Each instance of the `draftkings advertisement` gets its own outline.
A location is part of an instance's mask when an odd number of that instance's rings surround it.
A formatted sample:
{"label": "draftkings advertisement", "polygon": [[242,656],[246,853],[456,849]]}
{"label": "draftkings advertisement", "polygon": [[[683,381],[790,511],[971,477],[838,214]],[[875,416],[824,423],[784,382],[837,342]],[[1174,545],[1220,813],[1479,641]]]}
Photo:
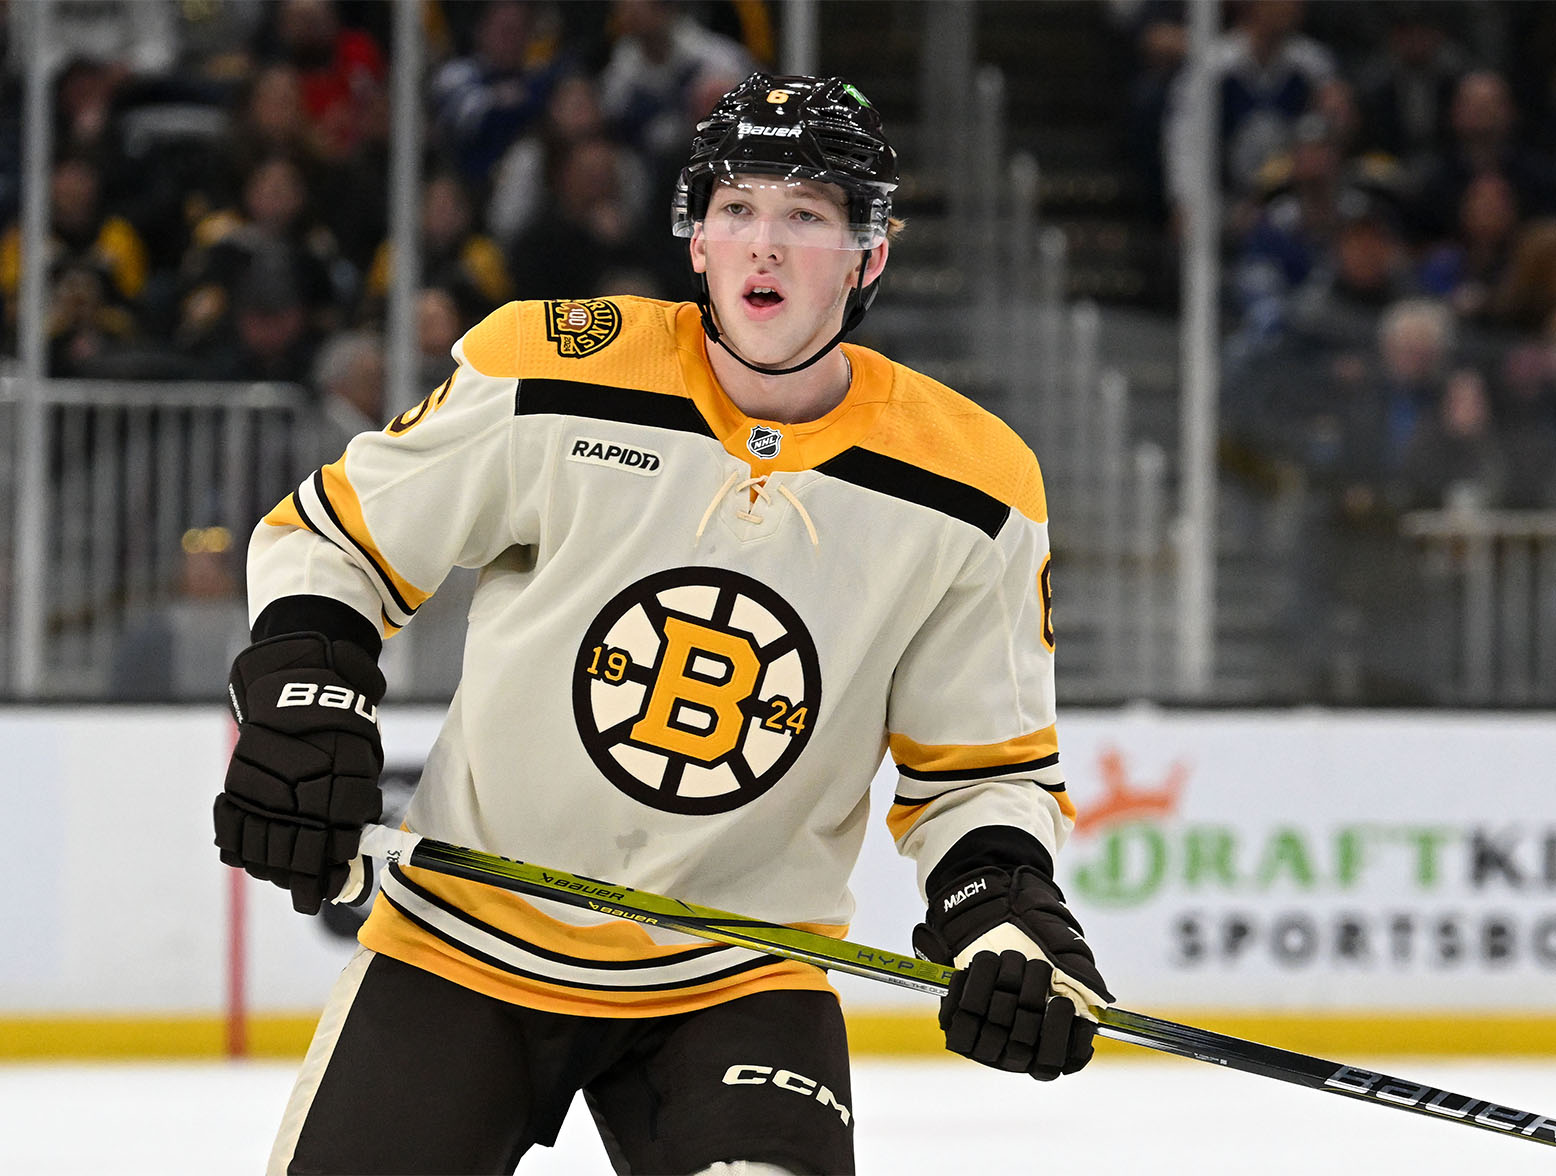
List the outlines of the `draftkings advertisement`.
{"label": "draftkings advertisement", "polygon": [[[1058,732],[1077,824],[1058,857],[1058,878],[1112,989],[1129,1008],[1307,1013],[1459,1011],[1548,1015],[1556,985],[1556,726],[1547,715],[1424,712],[1185,711],[1145,708],[1061,713]],[[15,771],[0,776],[0,800],[16,818],[0,920],[0,1015],[217,1013],[236,990],[256,1013],[316,1011],[351,950],[357,912],[334,910],[327,919],[298,916],[275,887],[233,878],[211,844],[210,812],[233,736],[229,719],[213,708],[0,709],[0,743]],[[897,856],[884,824],[896,774],[885,764],[873,785],[871,822],[853,885],[858,907],[849,938],[902,953],[922,912],[912,864]],[[403,810],[443,715],[432,708],[384,708],[389,812]],[[933,999],[866,979],[834,979],[849,1007],[900,1007]]]}

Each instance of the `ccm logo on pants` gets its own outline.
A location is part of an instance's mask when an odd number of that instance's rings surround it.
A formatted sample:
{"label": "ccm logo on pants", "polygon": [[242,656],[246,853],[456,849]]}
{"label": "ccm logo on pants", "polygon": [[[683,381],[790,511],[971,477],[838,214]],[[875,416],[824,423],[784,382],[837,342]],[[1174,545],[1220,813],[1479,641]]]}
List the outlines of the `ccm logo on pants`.
{"label": "ccm logo on pants", "polygon": [[851,1119],[851,1111],[838,1102],[829,1088],[809,1078],[786,1069],[775,1070],[771,1067],[747,1064],[731,1065],[721,1080],[728,1085],[751,1084],[769,1084],[808,1097],[813,1097],[824,1106],[830,1106],[839,1113],[843,1125],[848,1125]]}

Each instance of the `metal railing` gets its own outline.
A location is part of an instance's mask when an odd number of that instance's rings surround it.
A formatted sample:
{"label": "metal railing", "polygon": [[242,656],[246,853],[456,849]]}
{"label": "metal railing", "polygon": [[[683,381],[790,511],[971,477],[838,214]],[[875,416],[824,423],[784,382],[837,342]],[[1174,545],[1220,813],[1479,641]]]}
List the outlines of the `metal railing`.
{"label": "metal railing", "polygon": [[1511,705],[1556,703],[1556,511],[1520,511],[1459,508],[1413,512],[1403,517],[1401,530],[1421,546],[1425,584],[1436,590],[1435,631],[1432,638],[1445,662],[1440,701],[1449,703]]}
{"label": "metal railing", "polygon": [[[222,526],[235,535],[239,552],[256,519],[291,490],[303,474],[297,446],[305,436],[310,402],[302,389],[288,385],[122,383],[101,381],[45,381],[39,390],[43,419],[41,460],[23,464],[13,452],[0,474],[11,507],[2,512],[40,530],[29,545],[10,523],[0,534],[4,573],[0,595],[0,642],[12,667],[25,660],[41,670],[26,690],[12,680],[15,693],[43,697],[99,695],[127,619],[176,601],[185,552],[182,537],[189,528]],[[9,425],[21,415],[20,380],[0,377],[0,425]],[[21,567],[22,551],[41,552],[37,567]],[[25,500],[36,510],[13,510]]]}
{"label": "metal railing", "polygon": [[1103,362],[1101,313],[1095,302],[1068,300],[1069,243],[1063,230],[1041,220],[1039,162],[1028,152],[1009,153],[1005,144],[1006,80],[998,67],[976,64],[971,3],[933,5],[927,19],[921,148],[932,147],[921,167],[941,166],[947,218],[936,238],[938,271],[959,279],[929,305],[872,312],[895,325],[900,348],[932,375],[987,402],[1035,448],[1057,513],[1051,538],[1062,557],[1067,654],[1059,662],[1067,697],[1118,698],[1156,695],[1172,682],[1173,587],[1181,554],[1171,522],[1166,455],[1156,444],[1130,442],[1130,389],[1125,375]]}

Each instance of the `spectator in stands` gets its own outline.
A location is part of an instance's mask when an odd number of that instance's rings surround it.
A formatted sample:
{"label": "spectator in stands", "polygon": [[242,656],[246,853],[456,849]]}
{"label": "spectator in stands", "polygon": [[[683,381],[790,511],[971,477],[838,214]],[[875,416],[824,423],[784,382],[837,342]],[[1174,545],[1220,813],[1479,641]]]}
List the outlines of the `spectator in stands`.
{"label": "spectator in stands", "polygon": [[1547,343],[1523,343],[1509,348],[1503,358],[1497,412],[1507,468],[1506,489],[1502,505],[1511,508],[1550,509],[1556,506],[1556,349]]}
{"label": "spectator in stands", "polygon": [[56,154],[91,155],[101,161],[118,155],[112,140],[112,119],[116,98],[130,76],[128,68],[116,61],[79,57],[65,63],[54,81],[54,130]]}
{"label": "spectator in stands", "polygon": [[452,347],[472,323],[461,316],[455,299],[449,291],[435,287],[425,287],[419,292],[416,307],[417,351],[418,374],[417,388],[429,390],[441,384],[453,371]]}
{"label": "spectator in stands", "polygon": [[1457,237],[1430,250],[1419,269],[1421,292],[1445,299],[1456,315],[1465,320],[1481,319],[1490,313],[1490,299],[1507,269],[1519,220],[1515,191],[1501,172],[1493,171],[1477,174],[1466,187],[1460,204]]}
{"label": "spectator in stands", "polygon": [[1452,314],[1440,302],[1424,299],[1407,299],[1390,306],[1381,319],[1378,332],[1380,369],[1376,447],[1380,467],[1391,476],[1400,469],[1411,440],[1423,420],[1428,419],[1441,399],[1444,375],[1454,351],[1456,335]]}
{"label": "spectator in stands", "polygon": [[633,218],[634,201],[624,192],[624,147],[597,136],[565,145],[551,163],[546,212],[515,244],[511,265],[518,298],[596,297],[618,292],[602,284],[606,275],[628,271],[647,278],[634,278],[636,290],[652,289],[661,297],[681,279],[682,255],[645,240]]}
{"label": "spectator in stands", "polygon": [[[435,175],[428,181],[423,192],[421,224],[423,284],[447,289],[457,300],[462,319],[475,323],[513,296],[513,284],[503,252],[491,238],[475,230],[470,197],[458,175],[446,171]],[[366,282],[364,319],[380,322],[392,280],[392,246],[387,240],[379,246]]]}
{"label": "spectator in stands", "polygon": [[270,269],[285,268],[303,306],[310,331],[322,333],[334,328],[342,318],[340,308],[350,291],[351,279],[343,276],[332,234],[313,217],[304,173],[297,161],[280,154],[263,159],[244,179],[241,208],[222,210],[205,218],[196,228],[195,245],[185,260],[185,289],[177,338],[181,346],[196,353],[225,331],[234,290],[258,256],[265,256]]}
{"label": "spectator in stands", "polygon": [[1332,141],[1342,160],[1342,168],[1350,182],[1378,184],[1393,178],[1395,169],[1389,161],[1363,156],[1362,151],[1362,117],[1354,87],[1345,77],[1336,76],[1319,85],[1313,97],[1312,111],[1324,119]]}
{"label": "spectator in stands", "polygon": [[1505,326],[1542,335],[1548,340],[1556,340],[1556,218],[1546,217],[1528,222],[1522,227],[1513,245],[1512,254],[1501,280],[1491,297],[1488,314],[1492,320]]}
{"label": "spectator in stands", "polygon": [[383,102],[386,65],[378,42],[365,30],[344,25],[332,0],[282,0],[276,12],[275,34],[281,58],[296,67],[301,82],[303,105],[320,144],[331,155],[348,155],[367,134],[374,108]]}
{"label": "spectator in stands", "polygon": [[1341,157],[1330,126],[1323,116],[1313,112],[1299,120],[1292,149],[1283,162],[1278,186],[1264,205],[1231,270],[1231,282],[1241,314],[1240,328],[1252,338],[1267,340],[1284,330],[1286,305],[1292,291],[1300,287],[1331,256],[1341,219]]}
{"label": "spectator in stands", "polygon": [[1516,113],[1506,80],[1495,71],[1479,70],[1464,75],[1457,86],[1451,112],[1453,140],[1449,149],[1432,164],[1412,206],[1412,226],[1423,240],[1436,241],[1454,234],[1454,220],[1468,186],[1475,177],[1492,171],[1503,175],[1516,194],[1518,206],[1524,215],[1546,215],[1556,212],[1556,172],[1544,157],[1518,144],[1514,137]]}
{"label": "spectator in stands", "polygon": [[377,332],[360,330],[341,332],[329,339],[319,350],[313,374],[313,385],[320,402],[317,425],[303,440],[310,454],[301,455],[304,468],[318,468],[341,457],[347,442],[359,433],[382,428],[387,418],[383,339]]}
{"label": "spectator in stands", "polygon": [[1468,70],[1469,59],[1463,48],[1452,39],[1439,16],[1440,4],[1410,0],[1390,6],[1386,42],[1381,52],[1361,68],[1356,86],[1363,119],[1363,144],[1366,149],[1385,152],[1418,175],[1449,143],[1449,113],[1460,77]]}
{"label": "spectator in stands", "polygon": [[282,248],[273,247],[253,254],[234,288],[231,327],[206,338],[195,353],[202,364],[202,377],[215,381],[274,381],[306,385],[311,377],[318,335],[310,326],[309,304],[299,284],[293,257]]}
{"label": "spectator in stands", "polygon": [[1339,218],[1332,249],[1291,297],[1288,312],[1289,330],[1319,349],[1359,351],[1371,345],[1383,308],[1414,290],[1408,255],[1399,234],[1394,213],[1387,200],[1352,188],[1339,200]]}
{"label": "spectator in stands", "polygon": [[136,335],[136,322],[124,306],[107,298],[107,280],[101,268],[80,257],[72,257],[56,266],[50,282],[50,302],[47,314],[48,374],[59,378],[91,377],[103,374]]}
{"label": "spectator in stands", "polygon": [[741,79],[757,68],[746,48],[737,41],[704,28],[675,0],[615,0],[610,13],[617,36],[601,78],[601,105],[614,132],[647,159],[656,173],[664,170],[663,160],[680,160],[689,128],[687,117],[694,89],[708,77]]}
{"label": "spectator in stands", "polygon": [[350,140],[323,135],[309,118],[305,107],[302,76],[293,64],[276,61],[257,70],[239,97],[228,190],[231,194],[244,176],[269,155],[285,154],[302,165],[321,221],[328,227],[340,251],[358,272],[365,272],[386,230],[388,197],[387,168],[387,98],[380,88],[363,102],[359,134]]}
{"label": "spectator in stands", "polygon": [[1507,478],[1507,462],[1494,424],[1484,377],[1472,367],[1455,370],[1448,378],[1435,412],[1422,416],[1407,445],[1400,468],[1400,509],[1491,508],[1501,504]]}
{"label": "spectator in stands", "polygon": [[1261,379],[1245,395],[1266,394],[1248,429],[1266,453],[1296,462],[1333,499],[1338,515],[1353,519],[1368,517],[1393,499],[1390,488],[1397,480],[1411,438],[1439,401],[1444,373],[1455,345],[1454,317],[1439,301],[1407,298],[1389,307],[1382,315],[1373,344],[1367,349],[1305,351],[1287,347],[1256,373],[1277,389],[1268,394]]}
{"label": "spectator in stands", "polygon": [[539,7],[514,0],[492,0],[484,7],[471,52],[444,65],[433,78],[430,97],[433,137],[468,182],[483,183],[511,144],[540,119],[556,80],[566,72],[566,64],[548,53],[536,27]]}
{"label": "spectator in stands", "polygon": [[235,566],[239,551],[226,527],[193,527],[183,535],[177,581],[163,602],[130,619],[115,651],[107,685],[110,698],[129,701],[207,700],[222,689],[232,657],[248,642],[247,613],[242,585]]}
{"label": "spectator in stands", "polygon": [[[51,237],[48,243],[50,269],[58,270],[73,260],[101,273],[106,282],[103,293],[108,303],[132,312],[145,285],[148,273],[148,254],[141,237],[125,218],[104,210],[100,174],[96,164],[84,156],[67,154],[57,159],[52,170],[50,192]],[[13,222],[0,239],[0,291],[5,301],[5,325],[8,336],[15,331],[22,258],[20,224]]]}
{"label": "spectator in stands", "polygon": [[[1299,32],[1304,12],[1301,0],[1246,0],[1237,6],[1234,28],[1216,40],[1211,50],[1210,66],[1215,92],[1220,95],[1221,183],[1234,202],[1228,220],[1239,222],[1234,206],[1247,201],[1266,162],[1289,146],[1298,119],[1311,108],[1319,88],[1337,74],[1334,58],[1324,46]],[[1179,74],[1169,98],[1163,136],[1164,165],[1170,202],[1175,208],[1191,196],[1187,173],[1189,124],[1183,101],[1187,71]]]}
{"label": "spectator in stands", "polygon": [[278,60],[259,67],[238,92],[230,159],[237,175],[244,175],[262,160],[275,154],[283,154],[299,159],[316,159],[320,149],[319,138],[304,106],[302,76],[295,65]]}
{"label": "spectator in stands", "polygon": [[[507,150],[494,172],[486,213],[487,229],[505,250],[511,253],[518,238],[533,225],[545,206],[547,164],[575,140],[605,136],[605,122],[597,82],[586,74],[573,73],[559,79],[551,93],[542,119]],[[642,213],[649,195],[646,172],[639,157],[628,154],[621,156],[621,165],[628,173],[621,186],[628,195],[638,194],[636,213]]]}

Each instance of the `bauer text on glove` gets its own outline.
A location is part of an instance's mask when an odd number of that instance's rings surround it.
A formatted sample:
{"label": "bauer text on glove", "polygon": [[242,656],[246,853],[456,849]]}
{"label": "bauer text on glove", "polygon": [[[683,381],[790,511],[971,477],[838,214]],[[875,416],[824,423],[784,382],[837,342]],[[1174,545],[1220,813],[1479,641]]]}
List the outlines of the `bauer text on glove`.
{"label": "bauer text on glove", "polygon": [[379,776],[384,764],[376,712],[386,685],[373,657],[353,642],[328,639],[320,633],[294,633],[258,641],[237,655],[229,683],[229,695],[239,731],[222,793],[217,797],[213,818],[222,861],[290,891],[295,910],[314,914],[346,885],[363,826],[381,815]]}

